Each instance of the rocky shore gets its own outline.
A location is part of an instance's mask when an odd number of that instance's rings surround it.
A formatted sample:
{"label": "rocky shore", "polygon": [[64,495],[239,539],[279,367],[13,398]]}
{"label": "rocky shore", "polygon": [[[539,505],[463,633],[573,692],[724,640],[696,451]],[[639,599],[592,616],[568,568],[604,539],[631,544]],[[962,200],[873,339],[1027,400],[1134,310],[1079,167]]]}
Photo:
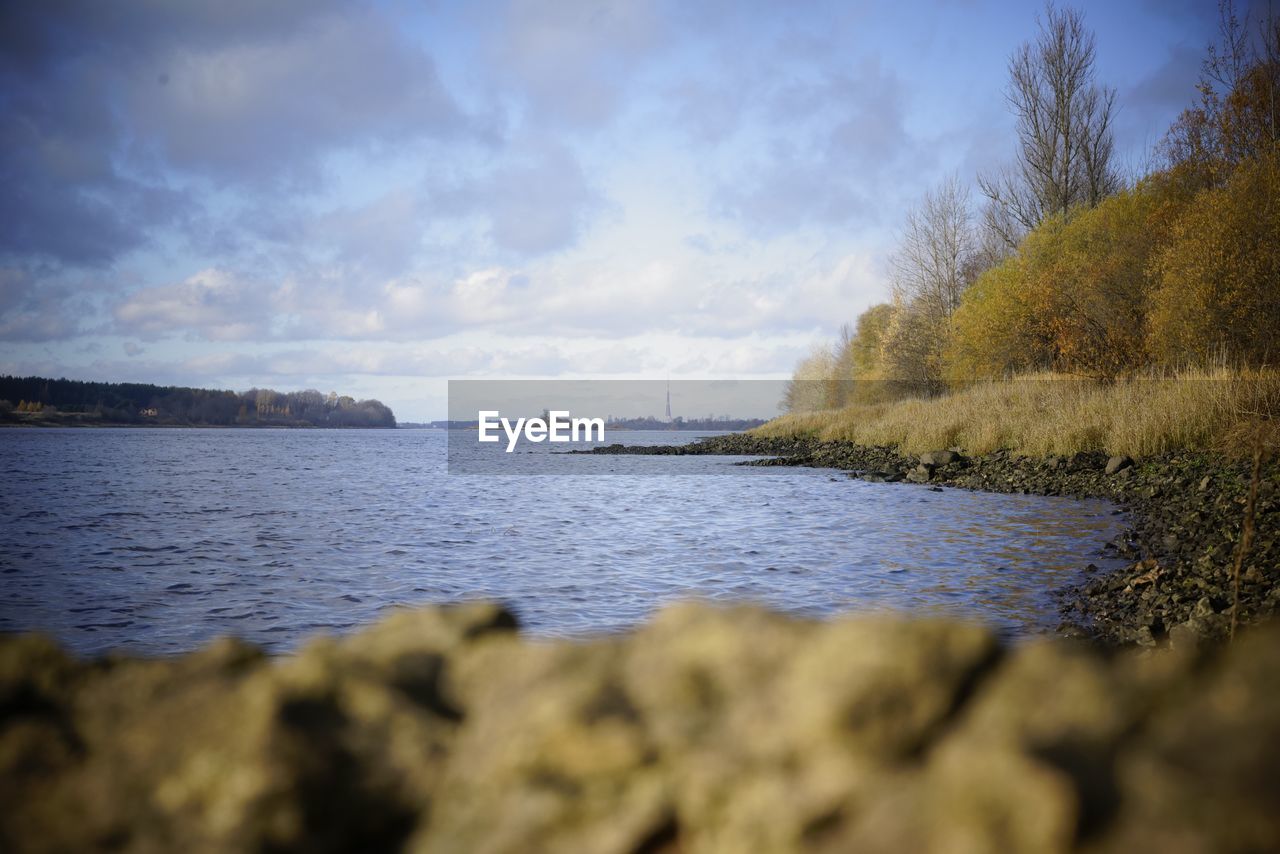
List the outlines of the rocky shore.
{"label": "rocky shore", "polygon": [[1280,850],[1280,625],[1250,626],[1229,646],[1101,653],[1096,646],[1048,637],[1008,648],[984,628],[964,623],[864,616],[817,623],[794,620],[749,607],[676,606],[629,634],[576,642],[526,642],[501,607],[477,605],[399,613],[346,640],[320,639],[280,660],[230,640],[180,658],[77,661],[40,636],[0,639],[0,851],[245,851],[588,852],[595,853],[831,851],[1219,852]]}
{"label": "rocky shore", "polygon": [[[1085,579],[1077,587],[1060,591],[1065,632],[1083,632],[1103,642],[1118,645],[1194,644],[1202,639],[1220,640],[1228,634],[1234,594],[1234,565],[1244,522],[1251,477],[1250,460],[1233,461],[1201,454],[1169,454],[1137,461],[1093,452],[1038,460],[1003,451],[977,456],[966,455],[959,449],[945,449],[918,456],[901,454],[896,449],[799,438],[761,438],[746,434],[728,434],[685,445],[649,447],[613,445],[595,449],[594,453],[768,455],[747,465],[811,466],[844,470],[869,481],[914,483],[998,492],[1106,498],[1126,509],[1133,525],[1123,536],[1105,546],[1107,555],[1131,561],[1123,570],[1107,573],[1095,571],[1087,554],[1080,560]],[[1255,504],[1253,538],[1239,572],[1239,622],[1248,623],[1280,613],[1280,466],[1273,461],[1263,467]]]}

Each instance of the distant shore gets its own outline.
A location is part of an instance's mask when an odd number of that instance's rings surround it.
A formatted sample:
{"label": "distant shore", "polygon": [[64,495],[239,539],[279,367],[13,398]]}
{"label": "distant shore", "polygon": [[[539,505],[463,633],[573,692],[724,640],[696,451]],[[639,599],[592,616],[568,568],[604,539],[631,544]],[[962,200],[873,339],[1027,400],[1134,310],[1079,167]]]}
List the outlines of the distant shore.
{"label": "distant shore", "polygon": [[[1124,569],[1102,574],[1090,562],[1096,555],[1081,555],[1082,582],[1058,592],[1064,621],[1061,632],[1086,635],[1107,644],[1153,646],[1179,637],[1188,641],[1224,639],[1229,633],[1234,596],[1234,566],[1250,489],[1251,465],[1247,460],[1232,460],[1202,452],[1151,456],[1136,461],[1097,452],[1054,457],[1018,456],[1004,450],[970,457],[956,448],[915,455],[888,448],[798,437],[770,438],[733,433],[684,445],[651,447],[612,445],[593,450],[597,454],[701,454],[760,455],[770,458],[743,465],[805,466],[843,470],[860,479],[878,482],[906,482],[994,492],[1109,499],[1127,511],[1132,524],[1122,536],[1103,546],[1104,555],[1131,561]],[[1280,560],[1280,466],[1273,462],[1262,467],[1253,516],[1254,539],[1239,569],[1239,624],[1255,622],[1280,613],[1280,580],[1273,570]]]}
{"label": "distant shore", "polygon": [[367,429],[396,429],[397,424],[388,426],[344,425],[326,426],[307,423],[276,423],[216,424],[148,420],[140,421],[117,421],[101,420],[90,417],[76,417],[80,413],[62,413],[52,419],[39,416],[0,420],[0,428],[25,429],[71,428],[80,429],[118,428],[159,429],[299,429],[322,430]]}

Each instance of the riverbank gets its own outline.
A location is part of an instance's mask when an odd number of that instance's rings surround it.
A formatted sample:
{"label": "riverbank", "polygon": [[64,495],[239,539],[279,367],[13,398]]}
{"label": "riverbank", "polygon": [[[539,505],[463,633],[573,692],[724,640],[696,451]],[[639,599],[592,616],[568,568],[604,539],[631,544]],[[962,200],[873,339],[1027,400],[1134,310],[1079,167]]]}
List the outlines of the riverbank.
{"label": "riverbank", "polygon": [[[1109,499],[1126,510],[1133,524],[1125,535],[1104,546],[1109,555],[1131,561],[1124,569],[1106,574],[1091,569],[1090,556],[1082,555],[1083,582],[1060,593],[1065,632],[1083,632],[1107,644],[1148,646],[1173,640],[1224,639],[1230,631],[1230,613],[1235,599],[1234,566],[1249,493],[1252,464],[1247,460],[1230,460],[1204,452],[1159,454],[1134,460],[1097,452],[1035,458],[1000,450],[973,456],[954,450],[909,454],[887,446],[866,446],[801,437],[731,434],[681,446],[596,448],[595,453],[764,455],[771,458],[751,464],[833,468],[876,482],[907,482],[985,491]],[[1239,622],[1248,624],[1280,612],[1280,467],[1274,461],[1263,466],[1255,506],[1252,543],[1239,569]]]}
{"label": "riverbank", "polygon": [[866,616],[819,622],[792,620],[752,607],[675,606],[629,634],[581,642],[526,642],[501,607],[475,605],[398,613],[347,639],[318,638],[295,655],[274,659],[232,640],[178,658],[76,661],[39,636],[0,639],[0,843],[10,852],[120,850],[437,851],[743,852],[838,851],[1248,851],[1280,848],[1280,817],[1274,810],[1280,739],[1280,626],[1250,627],[1231,647],[1145,651],[1107,656],[1078,643],[1048,638],[1007,647],[985,628],[963,623]]}

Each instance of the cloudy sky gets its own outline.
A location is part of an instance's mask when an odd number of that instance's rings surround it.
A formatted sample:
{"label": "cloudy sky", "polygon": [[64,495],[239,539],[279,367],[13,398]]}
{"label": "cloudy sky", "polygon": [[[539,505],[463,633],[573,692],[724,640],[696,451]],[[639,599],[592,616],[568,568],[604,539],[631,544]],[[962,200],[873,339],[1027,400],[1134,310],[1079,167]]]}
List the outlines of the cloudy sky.
{"label": "cloudy sky", "polygon": [[[803,352],[888,293],[886,262],[905,211],[930,185],[955,172],[966,182],[1012,155],[1011,120],[1002,96],[1008,55],[1035,32],[1036,4],[976,0],[803,2],[504,0],[485,2],[53,0],[0,6],[0,372],[225,387],[316,388],[384,399],[402,420],[444,417],[444,378],[580,376],[706,378],[783,376]],[[1118,149],[1134,169],[1193,94],[1198,65],[1217,20],[1212,0],[1110,0],[1078,3],[1097,35],[1099,77],[1119,91]]]}

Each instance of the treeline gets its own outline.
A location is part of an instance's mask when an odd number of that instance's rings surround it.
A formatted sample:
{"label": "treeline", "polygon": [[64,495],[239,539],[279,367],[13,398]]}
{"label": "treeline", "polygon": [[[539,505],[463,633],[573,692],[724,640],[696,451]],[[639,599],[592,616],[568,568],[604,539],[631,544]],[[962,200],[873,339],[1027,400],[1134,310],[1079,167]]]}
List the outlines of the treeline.
{"label": "treeline", "polygon": [[244,392],[126,383],[107,383],[33,377],[0,376],[0,417],[27,422],[239,426],[396,427],[395,417],[389,408],[377,400],[358,400],[331,392],[326,395],[314,390],[282,393],[267,389],[254,389]]}
{"label": "treeline", "polygon": [[1251,23],[1220,4],[1220,43],[1210,46],[1203,64],[1198,101],[1183,112],[1153,153],[1154,169],[1125,182],[1112,162],[1114,92],[1094,80],[1094,40],[1079,11],[1046,9],[1038,38],[1012,55],[1007,96],[1017,118],[1017,159],[1003,171],[977,177],[983,203],[976,211],[958,177],[928,192],[908,217],[893,262],[893,300],[867,310],[836,344],[819,347],[798,366],[785,404],[793,411],[832,408],[861,400],[937,393],[977,380],[1043,371],[1107,380],[1134,374],[1219,365],[1241,368],[1274,366],[1280,317],[1280,21],[1273,17]]}
{"label": "treeline", "polygon": [[741,431],[761,426],[766,423],[765,419],[752,419],[732,418],[728,416],[715,416],[687,419],[681,416],[677,416],[669,421],[652,416],[614,419],[606,423],[609,430],[637,430],[641,431],[684,430]]}

